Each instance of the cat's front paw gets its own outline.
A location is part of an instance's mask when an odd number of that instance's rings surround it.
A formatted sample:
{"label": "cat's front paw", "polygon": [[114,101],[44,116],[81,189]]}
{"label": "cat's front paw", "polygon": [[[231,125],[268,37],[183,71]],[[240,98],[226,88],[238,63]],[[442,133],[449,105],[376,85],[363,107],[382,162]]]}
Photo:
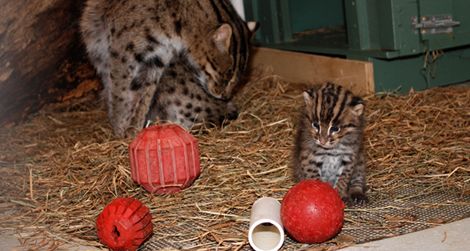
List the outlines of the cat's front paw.
{"label": "cat's front paw", "polygon": [[369,200],[367,196],[364,193],[360,192],[354,192],[356,193],[352,193],[349,195],[347,203],[350,205],[363,205],[369,202]]}
{"label": "cat's front paw", "polygon": [[126,130],[125,131],[122,136],[119,137],[123,138],[135,138],[136,136],[136,135],[141,131],[135,128],[129,128]]}

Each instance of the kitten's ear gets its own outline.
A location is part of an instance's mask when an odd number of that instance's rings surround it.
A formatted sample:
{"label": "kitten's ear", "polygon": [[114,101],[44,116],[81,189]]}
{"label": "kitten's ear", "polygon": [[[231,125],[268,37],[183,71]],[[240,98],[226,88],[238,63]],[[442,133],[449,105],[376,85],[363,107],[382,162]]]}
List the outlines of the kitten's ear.
{"label": "kitten's ear", "polygon": [[364,106],[363,104],[357,104],[356,106],[352,107],[352,112],[353,110],[354,115],[359,116],[361,116],[363,114]]}
{"label": "kitten's ear", "polygon": [[313,104],[313,102],[311,94],[310,95],[309,91],[304,91],[303,94],[304,100],[307,107],[311,107]]}
{"label": "kitten's ear", "polygon": [[313,108],[314,103],[312,95],[312,90],[308,90],[303,92],[303,95],[305,103],[305,109],[306,115],[309,120],[312,120],[312,116],[314,107]]}
{"label": "kitten's ear", "polygon": [[218,49],[222,52],[226,52],[229,50],[232,34],[232,29],[230,25],[225,23],[224,23],[213,32],[212,37],[212,38]]}
{"label": "kitten's ear", "polygon": [[364,101],[359,97],[353,97],[350,104],[352,111],[355,116],[361,116],[363,114],[364,108]]}

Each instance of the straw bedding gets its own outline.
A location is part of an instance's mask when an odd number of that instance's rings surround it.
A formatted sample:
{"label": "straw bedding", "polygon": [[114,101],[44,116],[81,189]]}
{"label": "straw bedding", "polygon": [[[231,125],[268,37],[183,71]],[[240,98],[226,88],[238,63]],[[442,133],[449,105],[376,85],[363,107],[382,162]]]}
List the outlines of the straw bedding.
{"label": "straw bedding", "polygon": [[[131,139],[120,140],[113,137],[102,105],[98,102],[76,103],[45,110],[27,122],[14,127],[0,129],[1,205],[15,210],[0,215],[0,227],[17,231],[26,246],[39,249],[55,249],[64,243],[76,243],[100,247],[95,230],[95,219],[105,205],[117,196],[133,196],[150,207],[153,218],[154,234],[143,250],[168,249],[248,250],[247,233],[251,205],[260,196],[272,196],[281,200],[286,191],[294,184],[289,163],[296,118],[302,100],[299,86],[281,81],[276,76],[265,75],[252,80],[236,99],[242,111],[238,119],[220,128],[199,129],[193,131],[200,143],[202,173],[191,187],[178,194],[161,196],[149,194],[130,179],[127,147]],[[402,234],[470,216],[470,87],[462,85],[410,93],[406,95],[379,95],[367,97],[367,110],[366,147],[368,162],[368,178],[370,205],[346,208],[345,224],[341,234],[330,242],[320,245],[303,245],[289,239],[284,246],[287,251],[308,248],[315,250],[331,250],[361,242]]]}

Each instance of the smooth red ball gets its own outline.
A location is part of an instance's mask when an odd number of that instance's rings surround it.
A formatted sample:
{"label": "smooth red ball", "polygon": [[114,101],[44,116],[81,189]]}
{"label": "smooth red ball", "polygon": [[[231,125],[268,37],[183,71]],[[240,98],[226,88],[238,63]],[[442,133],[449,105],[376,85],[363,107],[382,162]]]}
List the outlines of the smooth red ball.
{"label": "smooth red ball", "polygon": [[134,251],[153,233],[153,226],[151,220],[151,215],[149,209],[139,201],[133,198],[117,198],[107,205],[99,215],[96,221],[97,234],[101,242],[109,247],[112,251]]}
{"label": "smooth red ball", "polygon": [[281,206],[281,219],[285,229],[296,241],[303,243],[320,243],[328,240],[336,236],[342,229],[344,218],[344,204],[336,190],[332,188],[329,184],[318,180],[309,179],[301,181],[290,189],[284,197]]}

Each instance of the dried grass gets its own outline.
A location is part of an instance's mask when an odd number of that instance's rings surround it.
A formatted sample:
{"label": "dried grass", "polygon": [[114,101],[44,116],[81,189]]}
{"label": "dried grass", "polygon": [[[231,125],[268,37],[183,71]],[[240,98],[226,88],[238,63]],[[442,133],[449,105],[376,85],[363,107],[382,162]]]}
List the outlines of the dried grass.
{"label": "dried grass", "polygon": [[[0,227],[30,234],[22,238],[27,246],[42,249],[56,249],[61,243],[76,243],[101,247],[95,232],[95,219],[105,205],[117,196],[134,196],[151,208],[155,230],[152,242],[158,248],[235,250],[248,248],[247,231],[251,205],[260,196],[271,196],[280,199],[293,184],[289,161],[297,112],[302,100],[298,86],[286,83],[273,76],[266,76],[252,81],[236,99],[242,111],[238,119],[221,129],[201,129],[193,132],[200,142],[202,174],[191,187],[178,194],[161,196],[149,194],[131,180],[127,151],[130,139],[121,140],[113,137],[103,109],[95,104],[71,107],[67,110],[41,113],[30,121],[13,128],[1,130],[0,161],[4,167],[23,166],[26,178],[22,187],[24,191],[22,196],[2,196],[4,201],[17,205],[17,213],[0,218]],[[385,95],[368,97],[366,140],[369,192],[371,200],[410,201],[413,197],[456,189],[461,199],[453,203],[470,204],[470,166],[470,86],[456,86],[445,88],[436,88],[403,96]],[[347,233],[366,228],[396,229],[421,220],[411,216],[397,216],[386,213],[399,206],[385,203],[382,207],[367,206],[347,209],[343,234],[323,246],[309,246],[313,250],[335,249],[358,242]],[[399,190],[420,186],[416,193],[399,196]],[[290,241],[285,244],[286,249],[297,249],[309,247]],[[419,223],[431,226],[444,222],[437,220]],[[443,206],[427,203],[418,206],[424,207]]]}

